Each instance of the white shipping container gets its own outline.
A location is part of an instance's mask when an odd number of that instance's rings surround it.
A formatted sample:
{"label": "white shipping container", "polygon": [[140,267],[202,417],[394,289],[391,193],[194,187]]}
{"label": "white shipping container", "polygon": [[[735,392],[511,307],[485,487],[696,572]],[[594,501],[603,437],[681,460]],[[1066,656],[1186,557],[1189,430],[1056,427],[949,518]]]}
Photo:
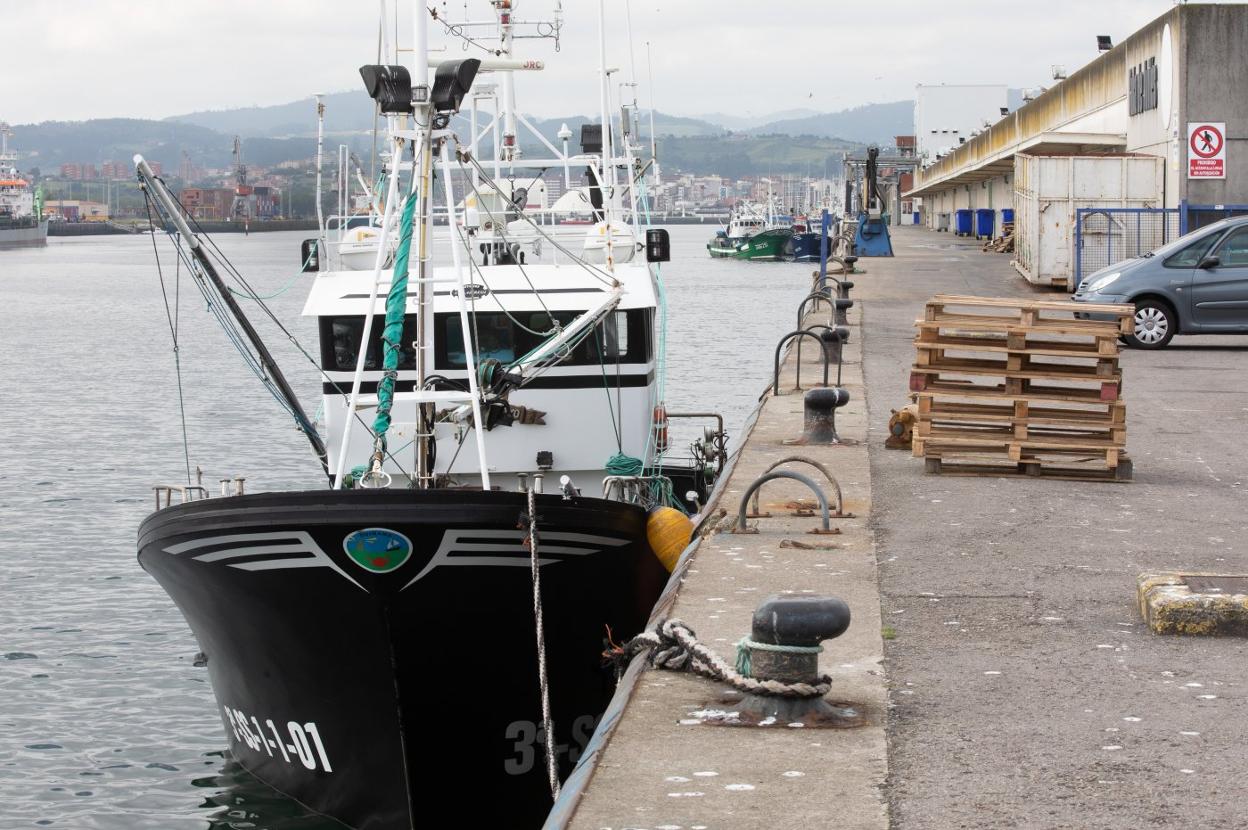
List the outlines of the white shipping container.
{"label": "white shipping container", "polygon": [[1151,156],[1034,156],[1020,153],[1015,156],[1015,266],[1030,283],[1074,290],[1074,244],[1076,209],[1096,207],[1163,207],[1164,158]]}

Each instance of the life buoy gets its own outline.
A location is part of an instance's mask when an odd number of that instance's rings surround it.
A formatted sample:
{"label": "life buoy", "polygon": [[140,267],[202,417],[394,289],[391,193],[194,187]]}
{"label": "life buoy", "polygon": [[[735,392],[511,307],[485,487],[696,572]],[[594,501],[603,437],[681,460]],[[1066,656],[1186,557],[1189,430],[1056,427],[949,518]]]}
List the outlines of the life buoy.
{"label": "life buoy", "polygon": [[655,439],[655,447],[656,451],[661,453],[666,451],[669,446],[668,420],[665,405],[661,403],[654,407],[652,419]]}

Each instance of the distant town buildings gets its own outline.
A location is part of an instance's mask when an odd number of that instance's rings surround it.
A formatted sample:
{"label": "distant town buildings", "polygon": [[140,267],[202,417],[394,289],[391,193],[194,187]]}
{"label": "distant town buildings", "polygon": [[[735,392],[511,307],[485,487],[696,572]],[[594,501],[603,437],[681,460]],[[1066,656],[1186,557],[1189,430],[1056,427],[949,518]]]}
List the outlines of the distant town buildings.
{"label": "distant town buildings", "polygon": [[[180,200],[192,217],[198,220],[215,221],[224,221],[232,219],[234,215],[236,193],[233,187],[206,188],[202,187],[187,187],[181,191]],[[281,215],[281,189],[269,186],[257,186],[252,189],[250,219],[271,219]]]}
{"label": "distant town buildings", "polygon": [[[104,162],[98,169],[95,164],[85,163],[65,163],[60,165],[60,178],[65,180],[78,181],[94,181],[102,179],[130,179],[134,177],[134,163],[121,161]],[[162,165],[158,162],[150,162],[155,174],[162,175]]]}
{"label": "distant town buildings", "polygon": [[52,217],[71,222],[104,222],[110,218],[110,212],[107,204],[93,201],[66,199],[55,199],[44,203],[44,216]]}

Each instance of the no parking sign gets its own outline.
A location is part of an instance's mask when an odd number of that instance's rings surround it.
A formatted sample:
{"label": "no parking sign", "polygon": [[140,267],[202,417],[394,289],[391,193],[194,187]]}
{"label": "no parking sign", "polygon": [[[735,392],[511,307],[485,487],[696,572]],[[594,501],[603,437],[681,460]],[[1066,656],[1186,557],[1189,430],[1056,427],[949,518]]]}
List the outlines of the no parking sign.
{"label": "no parking sign", "polygon": [[1189,179],[1200,178],[1225,179],[1225,123],[1199,122],[1188,122],[1188,141]]}

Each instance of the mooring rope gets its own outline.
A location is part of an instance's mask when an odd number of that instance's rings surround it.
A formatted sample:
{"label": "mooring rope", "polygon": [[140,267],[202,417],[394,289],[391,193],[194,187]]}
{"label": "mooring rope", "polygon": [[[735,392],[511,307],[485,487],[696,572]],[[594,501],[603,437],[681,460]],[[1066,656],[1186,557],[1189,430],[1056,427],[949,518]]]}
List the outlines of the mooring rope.
{"label": "mooring rope", "polygon": [[[642,650],[651,649],[650,664],[658,668],[674,671],[687,671],[728,684],[744,692],[758,695],[793,698],[813,698],[825,695],[831,690],[831,677],[822,674],[816,683],[785,683],[774,680],[762,680],[746,675],[734,668],[708,647],[697,640],[695,632],[679,619],[671,619],[659,623],[654,629],[643,632],[607,656],[623,664]],[[796,647],[767,645],[765,650],[807,654],[820,647]]]}
{"label": "mooring rope", "polygon": [[558,800],[560,789],[557,765],[556,742],[550,704],[540,580],[540,563],[535,491],[529,487],[527,494],[528,548],[529,546],[535,621],[539,685],[541,700],[547,773],[552,799]]}

